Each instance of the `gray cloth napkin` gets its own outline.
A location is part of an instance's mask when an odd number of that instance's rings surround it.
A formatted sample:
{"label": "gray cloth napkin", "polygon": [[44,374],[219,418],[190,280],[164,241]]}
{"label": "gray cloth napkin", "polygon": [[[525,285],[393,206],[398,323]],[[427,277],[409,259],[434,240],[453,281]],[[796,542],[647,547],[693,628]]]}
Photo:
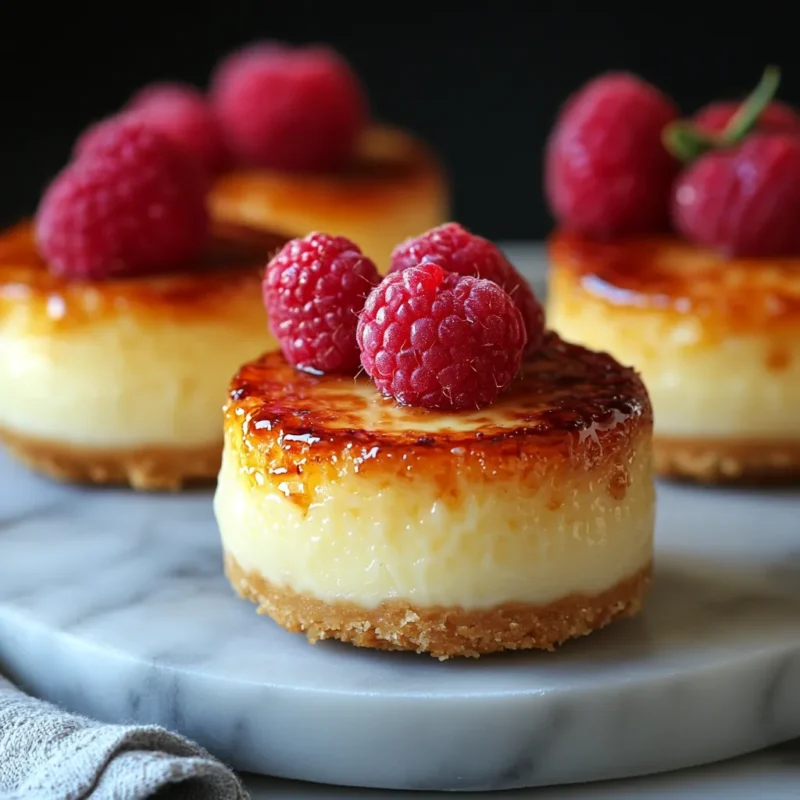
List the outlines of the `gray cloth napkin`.
{"label": "gray cloth napkin", "polygon": [[233,773],[196,744],[159,727],[110,725],[67,713],[50,704],[27,696],[0,676],[0,800],[142,800],[156,796],[161,800],[247,800],[247,792]]}

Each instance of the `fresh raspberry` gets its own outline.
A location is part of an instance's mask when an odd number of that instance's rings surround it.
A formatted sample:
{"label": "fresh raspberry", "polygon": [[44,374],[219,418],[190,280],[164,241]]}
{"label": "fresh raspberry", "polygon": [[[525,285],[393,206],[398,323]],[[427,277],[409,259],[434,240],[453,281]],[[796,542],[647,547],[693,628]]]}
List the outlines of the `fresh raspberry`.
{"label": "fresh raspberry", "polygon": [[99,279],[122,275],[152,272],[188,262],[202,252],[210,225],[205,203],[205,183],[198,165],[168,139],[143,124],[121,119],[116,125],[109,125],[82,157],[64,169],[47,189],[37,212],[36,233],[39,249],[53,272],[74,278]]}
{"label": "fresh raspberry", "polygon": [[475,409],[491,404],[512,381],[519,371],[526,342],[524,322],[521,314],[508,293],[492,281],[448,272],[432,262],[423,263],[388,275],[369,295],[359,320],[357,333],[362,365],[383,394],[394,398],[401,404],[448,410]]}
{"label": "fresh raspberry", "polygon": [[567,101],[548,140],[545,161],[545,191],[551,211],[561,225],[576,232],[595,237],[607,237],[655,232],[668,225],[670,188],[677,169],[677,162],[664,146],[661,137],[664,126],[678,118],[678,110],[670,99],[653,86],[631,74],[614,72],[603,75],[589,82]]}
{"label": "fresh raspberry", "polygon": [[358,246],[344,237],[312,232],[304,238],[290,240],[267,266],[263,286],[263,293],[271,330],[277,339],[287,360],[298,368],[323,372],[357,372],[360,358],[356,340],[358,317],[367,296],[380,279],[376,266],[363,254]]}
{"label": "fresh raspberry", "polygon": [[694,243],[713,248],[728,256],[773,256],[800,255],[800,138],[786,134],[753,134],[737,147],[707,152],[689,166],[676,182],[673,200],[673,218],[677,230]]}
{"label": "fresh raspberry", "polygon": [[358,136],[367,121],[367,102],[357,77],[347,63],[333,51],[320,47],[293,48],[270,45],[249,47],[244,54],[235,54],[223,63],[213,77],[211,97],[231,151],[240,162],[263,167],[294,171],[327,171],[341,167],[352,154]]}
{"label": "fresh raspberry", "polygon": [[527,334],[527,353],[533,352],[541,347],[544,333],[544,310],[528,284],[497,246],[487,240],[468,231],[458,224],[450,222],[399,244],[392,252],[390,273],[417,266],[424,261],[437,264],[446,270],[460,275],[482,278],[496,283],[510,295],[522,314]]}
{"label": "fresh raspberry", "polygon": [[123,119],[128,119],[122,114],[115,114],[115,115],[101,119],[91,124],[84,130],[79,135],[75,141],[72,151],[72,160],[75,161],[79,160],[85,155],[92,152],[98,142],[104,141],[109,131],[116,130]]}
{"label": "fresh raspberry", "polygon": [[232,76],[235,81],[238,72],[248,70],[251,61],[259,62],[265,56],[284,54],[292,49],[290,45],[276,40],[260,40],[249,43],[230,53],[220,60],[214,69],[212,77],[212,90],[219,90],[222,85],[227,83]]}
{"label": "fresh raspberry", "polygon": [[[754,129],[763,133],[786,133],[800,136],[800,113],[790,106],[779,101],[772,101],[761,113]],[[701,129],[713,133],[721,133],[742,104],[734,102],[715,102],[696,112],[692,118],[692,122]]]}
{"label": "fresh raspberry", "polygon": [[144,88],[133,97],[126,108],[133,117],[153,127],[169,137],[198,159],[209,176],[217,175],[228,165],[228,156],[221,127],[211,106],[202,93],[193,86],[177,83],[157,83]]}
{"label": "fresh raspberry", "polygon": [[93,148],[95,141],[102,140],[106,128],[116,126],[121,118],[146,124],[169,138],[199,162],[206,174],[213,177],[221,172],[228,165],[228,156],[220,125],[210,106],[198,90],[188,85],[169,83],[161,83],[146,87],[134,96],[128,105],[118,114],[95,123],[85,130],[78,138],[73,149],[73,157],[78,159]]}

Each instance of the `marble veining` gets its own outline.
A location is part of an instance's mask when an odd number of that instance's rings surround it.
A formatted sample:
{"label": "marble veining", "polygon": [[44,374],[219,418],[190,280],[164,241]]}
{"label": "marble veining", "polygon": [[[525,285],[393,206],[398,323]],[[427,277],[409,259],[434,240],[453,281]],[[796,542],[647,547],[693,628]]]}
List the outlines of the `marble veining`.
{"label": "marble veining", "polygon": [[568,645],[556,654],[532,653],[441,663],[426,657],[361,651],[330,641],[313,647],[255,614],[252,606],[235,598],[223,577],[210,492],[173,496],[142,496],[122,491],[79,489],[51,484],[0,456],[0,667],[26,689],[69,708],[109,721],[157,722],[185,733],[240,770],[327,783],[407,789],[480,791],[633,776],[711,762],[800,736],[800,492],[736,492],[660,486],[654,591],[642,616]]}

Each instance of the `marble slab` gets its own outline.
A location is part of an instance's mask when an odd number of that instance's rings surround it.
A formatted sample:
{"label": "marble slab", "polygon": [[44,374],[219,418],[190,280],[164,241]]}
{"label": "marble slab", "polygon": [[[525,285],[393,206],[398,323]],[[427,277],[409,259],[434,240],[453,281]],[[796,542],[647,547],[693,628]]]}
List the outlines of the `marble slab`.
{"label": "marble slab", "polygon": [[223,576],[209,492],[154,496],[53,485],[0,457],[0,669],[31,692],[102,720],[155,722],[187,734],[239,770],[322,783],[398,789],[482,791],[617,778],[702,764],[756,750],[800,736],[800,494],[789,492],[737,492],[660,486],[655,587],[644,614],[552,653],[532,653],[444,663],[411,654],[380,654],[328,642],[313,647],[255,614],[252,607],[234,597]]}
{"label": "marble slab", "polygon": [[[735,759],[688,769],[642,777],[596,782],[494,792],[448,793],[448,797],[460,796],[474,800],[636,800],[756,800],[796,800],[800,793],[800,739]],[[410,800],[407,792],[327,786],[258,776],[243,776],[252,800]],[[413,800],[440,798],[440,792],[413,792]]]}

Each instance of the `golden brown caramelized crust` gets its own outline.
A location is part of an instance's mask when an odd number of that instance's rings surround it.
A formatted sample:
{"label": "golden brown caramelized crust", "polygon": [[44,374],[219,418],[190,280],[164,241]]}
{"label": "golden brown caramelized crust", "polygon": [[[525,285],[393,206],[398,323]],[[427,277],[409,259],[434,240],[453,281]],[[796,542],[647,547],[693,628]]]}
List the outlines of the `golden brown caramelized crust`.
{"label": "golden brown caramelized crust", "polygon": [[220,467],[222,444],[196,446],[176,445],[172,447],[90,448],[32,438],[0,428],[0,440],[14,458],[34,470],[55,480],[72,483],[128,486],[139,491],[177,491],[192,484],[210,484],[215,479]]}
{"label": "golden brown caramelized crust", "polygon": [[[291,174],[274,171],[250,169],[235,170],[222,176],[211,189],[210,202],[213,213],[220,219],[242,220],[257,224],[265,215],[257,210],[262,203],[279,225],[284,216],[293,217],[297,209],[305,219],[329,219],[334,226],[337,221],[363,217],[379,219],[399,202],[413,203],[415,198],[438,199],[442,216],[446,216],[448,203],[445,174],[434,154],[418,140],[402,131],[382,126],[375,126],[365,132],[358,146],[357,155],[351,164],[343,170],[332,173]],[[308,231],[286,230],[287,235],[305,235]],[[243,219],[242,214],[253,216],[251,220]]]}
{"label": "golden brown caramelized crust", "polygon": [[421,608],[399,600],[383,602],[373,609],[349,603],[330,603],[274,585],[259,575],[247,573],[226,553],[225,568],[227,577],[238,594],[258,605],[258,612],[269,616],[291,633],[304,633],[311,643],[331,638],[368,648],[387,650],[409,650],[427,654],[443,660],[452,657],[476,657],[506,650],[527,649],[552,650],[569,639],[590,634],[617,619],[633,616],[639,611],[651,579],[652,566],[647,567],[596,596],[572,595],[544,605],[509,603],[486,610],[467,610],[460,608]]}
{"label": "golden brown caramelized crust", "polygon": [[529,358],[512,386],[488,409],[449,414],[399,406],[394,400],[383,398],[365,377],[319,376],[296,371],[277,353],[270,353],[243,367],[233,379],[224,415],[229,440],[254,483],[269,480],[282,487],[301,480],[308,490],[297,494],[297,503],[309,503],[315,481],[335,480],[337,474],[380,470],[409,480],[418,468],[424,479],[438,481],[443,499],[454,498],[461,487],[480,481],[493,481],[509,473],[533,487],[542,484],[553,485],[553,472],[560,469],[597,470],[608,477],[609,491],[624,494],[628,485],[627,466],[638,440],[652,431],[652,411],[646,390],[635,371],[621,366],[609,356],[566,343],[550,332],[541,351]]}
{"label": "golden brown caramelized crust", "polygon": [[216,224],[205,256],[196,263],[177,267],[171,272],[101,281],[77,281],[53,275],[37,252],[32,221],[24,221],[0,234],[0,316],[25,308],[44,325],[59,329],[91,322],[125,313],[173,319],[206,319],[227,311],[242,297],[260,297],[260,284],[263,271],[269,259],[288,239],[265,231],[227,224]]}
{"label": "golden brown caramelized crust", "polygon": [[677,316],[691,315],[702,320],[707,333],[715,335],[778,332],[800,326],[800,258],[748,259],[727,259],[674,237],[653,237],[602,242],[592,241],[559,230],[552,236],[549,245],[552,283],[555,289],[567,288],[556,282],[569,280],[580,285],[581,291],[619,307],[673,313]]}

